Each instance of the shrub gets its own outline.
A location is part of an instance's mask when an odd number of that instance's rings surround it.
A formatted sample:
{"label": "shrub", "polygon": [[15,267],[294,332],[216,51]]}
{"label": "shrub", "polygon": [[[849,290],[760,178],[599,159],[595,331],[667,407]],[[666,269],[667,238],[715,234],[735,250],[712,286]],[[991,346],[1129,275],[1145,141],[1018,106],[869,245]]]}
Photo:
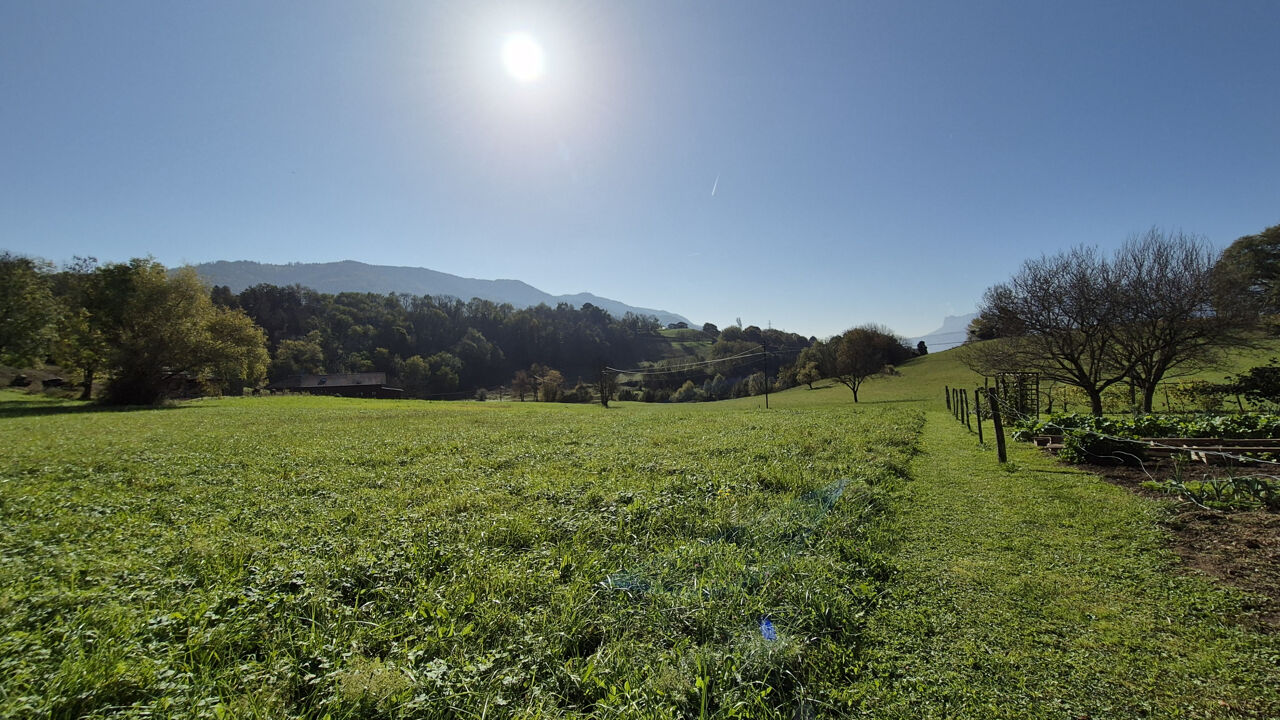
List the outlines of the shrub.
{"label": "shrub", "polygon": [[1143,445],[1137,442],[1106,437],[1085,431],[1071,431],[1064,434],[1063,447],[1058,456],[1067,462],[1076,463],[1089,462],[1099,464],[1121,464],[1126,465],[1139,464],[1145,457]]}
{"label": "shrub", "polygon": [[1171,400],[1176,402],[1179,408],[1186,408],[1211,412],[1221,410],[1225,396],[1230,388],[1224,385],[1212,383],[1202,380],[1191,380],[1176,383],[1168,390]]}
{"label": "shrub", "polygon": [[696,402],[703,399],[703,394],[701,390],[697,388],[691,380],[687,380],[671,397],[672,402]]}

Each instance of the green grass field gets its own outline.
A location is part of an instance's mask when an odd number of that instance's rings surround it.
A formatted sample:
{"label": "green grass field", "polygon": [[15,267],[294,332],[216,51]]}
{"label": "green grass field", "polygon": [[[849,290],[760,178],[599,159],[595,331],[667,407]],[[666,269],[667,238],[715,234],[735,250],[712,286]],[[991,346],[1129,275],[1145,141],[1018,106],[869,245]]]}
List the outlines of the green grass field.
{"label": "green grass field", "polygon": [[972,386],[975,378],[946,352],[905,363],[899,376],[869,380],[856,406],[848,389],[825,382],[770,395],[709,404],[584,406],[513,403],[373,401],[289,397],[195,401],[157,410],[101,411],[71,402],[0,392],[0,696],[2,717],[347,718],[615,717],[1268,718],[1280,716],[1280,641],[1250,625],[1248,597],[1183,572],[1162,544],[1162,507],[1017,447],[1005,468],[942,408],[943,384]]}
{"label": "green grass field", "polygon": [[[563,405],[397,402],[280,398],[201,401],[161,410],[85,413],[80,406],[7,396],[0,408],[0,441],[11,449],[3,467],[0,584],[0,712],[7,717],[100,715],[310,717],[790,716],[805,702],[814,707],[854,680],[860,634],[888,573],[873,540],[884,490],[905,474],[923,417],[917,409],[832,407],[764,412],[755,408]],[[839,501],[829,506],[833,481],[850,479]],[[765,618],[777,639],[765,639]]]}

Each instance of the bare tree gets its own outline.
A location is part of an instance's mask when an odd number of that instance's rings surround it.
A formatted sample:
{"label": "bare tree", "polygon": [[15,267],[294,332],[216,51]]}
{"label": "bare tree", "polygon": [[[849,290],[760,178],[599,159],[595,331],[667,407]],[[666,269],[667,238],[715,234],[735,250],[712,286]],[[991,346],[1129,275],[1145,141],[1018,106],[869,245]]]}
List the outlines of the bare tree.
{"label": "bare tree", "polygon": [[1065,253],[1025,261],[1021,269],[1007,282],[988,288],[979,311],[981,316],[998,319],[1001,328],[1014,336],[965,347],[963,359],[970,368],[984,374],[1012,371],[1038,371],[1045,379],[1079,387],[1089,398],[1093,414],[1102,414],[1102,392],[1128,377],[1133,365],[1120,362],[1113,351],[1128,308],[1113,266],[1092,247],[1079,246]]}
{"label": "bare tree", "polygon": [[1142,408],[1150,413],[1157,385],[1162,379],[1193,374],[1220,361],[1226,348],[1251,344],[1250,330],[1256,325],[1257,313],[1245,293],[1222,292],[1224,283],[1242,286],[1243,281],[1226,276],[1222,270],[1215,273],[1216,255],[1205,240],[1179,232],[1166,233],[1154,227],[1141,235],[1130,238],[1116,253],[1114,264],[1128,304],[1123,331],[1117,334],[1115,350],[1119,364],[1132,366],[1129,378],[1143,391]]}
{"label": "bare tree", "polygon": [[599,371],[597,382],[597,390],[600,402],[604,408],[608,408],[608,404],[616,392],[617,388],[617,374],[607,369],[602,365]]}
{"label": "bare tree", "polygon": [[512,393],[518,397],[521,402],[523,402],[526,394],[530,392],[534,386],[534,382],[526,371],[522,370],[517,370],[512,378],[511,385]]}
{"label": "bare tree", "polygon": [[965,347],[963,359],[970,368],[984,374],[1013,371],[1037,371],[1047,380],[1077,387],[1089,397],[1092,414],[1102,415],[1102,393],[1113,384],[1128,381],[1143,389],[1143,408],[1151,410],[1157,383],[1163,378],[1190,373],[1216,362],[1225,348],[1246,343],[1256,314],[1247,303],[1224,302],[1222,273],[1214,273],[1214,255],[1203,240],[1183,234],[1152,230],[1128,240],[1109,261],[1094,248],[1082,246],[1054,256],[1028,260],[1011,280],[988,289],[979,313],[1008,337]]}

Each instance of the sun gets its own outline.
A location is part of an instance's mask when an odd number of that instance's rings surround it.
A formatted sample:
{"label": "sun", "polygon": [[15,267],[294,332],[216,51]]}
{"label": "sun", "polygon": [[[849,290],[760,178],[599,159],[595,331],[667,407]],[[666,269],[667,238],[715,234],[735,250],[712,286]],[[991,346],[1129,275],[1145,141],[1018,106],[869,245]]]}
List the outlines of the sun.
{"label": "sun", "polygon": [[530,34],[519,32],[508,35],[502,47],[502,59],[504,67],[510,76],[520,82],[532,82],[539,79],[544,74],[544,54],[541,45]]}

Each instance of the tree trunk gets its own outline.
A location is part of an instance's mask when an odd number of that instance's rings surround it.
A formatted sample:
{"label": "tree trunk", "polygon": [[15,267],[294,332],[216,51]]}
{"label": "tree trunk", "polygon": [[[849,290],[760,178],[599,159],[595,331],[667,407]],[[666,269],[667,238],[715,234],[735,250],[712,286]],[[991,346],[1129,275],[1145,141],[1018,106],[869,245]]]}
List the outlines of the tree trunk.
{"label": "tree trunk", "polygon": [[1095,389],[1089,388],[1085,389],[1089,397],[1091,406],[1091,413],[1095,416],[1099,417],[1103,415],[1103,404],[1101,392]]}
{"label": "tree trunk", "polygon": [[1154,395],[1156,394],[1157,385],[1153,383],[1144,388],[1143,401],[1143,408],[1144,412],[1149,413],[1153,412]]}
{"label": "tree trunk", "polygon": [[79,400],[90,400],[92,395],[92,388],[94,376],[94,368],[90,367],[84,369],[83,389]]}

